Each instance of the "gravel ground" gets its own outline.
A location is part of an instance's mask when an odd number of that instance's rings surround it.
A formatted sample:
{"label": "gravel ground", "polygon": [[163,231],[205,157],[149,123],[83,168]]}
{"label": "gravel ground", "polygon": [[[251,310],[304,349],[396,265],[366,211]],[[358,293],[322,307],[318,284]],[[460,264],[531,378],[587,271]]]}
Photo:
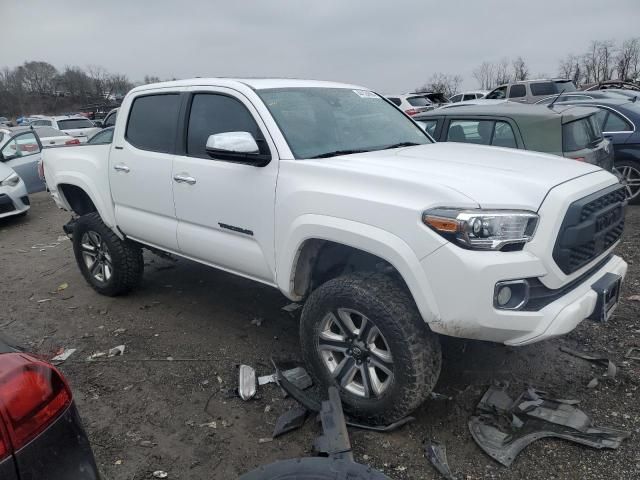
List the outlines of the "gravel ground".
{"label": "gravel ground", "polygon": [[[259,465],[282,459],[310,455],[312,442],[320,429],[310,420],[301,430],[264,444],[258,440],[270,436],[277,417],[294,404],[273,385],[260,388],[259,397],[246,403],[228,393],[236,386],[238,364],[254,365],[260,375],[270,373],[269,356],[299,362],[297,317],[280,309],[289,302],[276,290],[184,260],[174,262],[147,254],[143,287],[127,297],[102,298],[87,286],[75,265],[71,243],[63,237],[61,227],[70,215],[55,208],[47,194],[32,195],[33,208],[25,218],[0,220],[0,332],[39,354],[50,355],[61,347],[79,349],[60,367],[68,378],[105,479],[147,479],[156,470],[167,471],[170,479],[230,479]],[[640,294],[638,235],[640,208],[629,208],[625,238],[617,250],[631,265],[616,316],[606,326],[587,321],[568,336],[517,349],[483,342],[443,339],[443,373],[435,391],[453,397],[449,400],[430,400],[416,413],[417,421],[390,435],[351,430],[356,460],[376,467],[395,479],[440,479],[424,457],[421,443],[428,437],[446,443],[450,466],[460,479],[632,479],[640,477],[640,361],[624,361],[624,353],[632,346],[640,346],[640,302],[629,300],[630,295]],[[580,399],[580,405],[598,424],[624,429],[633,434],[618,450],[599,451],[559,440],[540,440],[525,449],[509,469],[497,464],[477,447],[467,431],[466,421],[486,388],[495,380],[508,381],[514,397],[529,383],[562,398]],[[607,352],[620,367],[616,380],[603,379],[604,368],[559,352],[561,345],[585,351]],[[88,363],[89,354],[125,344],[125,355]],[[597,375],[600,381],[594,390],[585,386]]]}

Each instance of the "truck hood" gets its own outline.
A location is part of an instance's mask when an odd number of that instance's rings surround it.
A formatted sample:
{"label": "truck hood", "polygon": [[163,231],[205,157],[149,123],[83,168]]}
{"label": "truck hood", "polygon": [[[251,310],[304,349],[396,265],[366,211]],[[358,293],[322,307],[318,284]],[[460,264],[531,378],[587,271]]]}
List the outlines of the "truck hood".
{"label": "truck hood", "polygon": [[313,160],[303,160],[326,167],[359,172],[401,182],[420,183],[426,188],[435,184],[455,191],[467,197],[483,208],[507,208],[537,210],[548,192],[554,187],[575,178],[602,170],[597,166],[557,156],[515,149],[490,147],[448,142],[378,151]]}

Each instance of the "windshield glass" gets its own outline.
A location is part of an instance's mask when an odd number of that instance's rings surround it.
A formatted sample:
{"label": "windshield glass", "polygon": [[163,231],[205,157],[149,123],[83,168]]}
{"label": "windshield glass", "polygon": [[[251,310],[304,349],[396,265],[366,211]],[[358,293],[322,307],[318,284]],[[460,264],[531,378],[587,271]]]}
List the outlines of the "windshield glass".
{"label": "windshield glass", "polygon": [[593,147],[602,141],[603,137],[601,129],[596,118],[596,113],[587,117],[564,124],[562,129],[563,135],[563,152],[572,152]]}
{"label": "windshield glass", "polygon": [[58,128],[61,130],[75,129],[94,128],[95,126],[90,120],[78,118],[76,119],[58,120]]}
{"label": "windshield glass", "polygon": [[321,156],[331,156],[332,152],[353,152],[379,150],[401,144],[424,144],[432,142],[421,129],[400,111],[387,101],[370,91],[341,88],[285,88],[258,90],[258,94],[264,102],[284,135],[295,158],[306,159]]}
{"label": "windshield glass", "polygon": [[411,105],[416,107],[429,106],[431,103],[427,97],[423,96],[418,96],[414,97],[409,97],[407,98],[407,102]]}

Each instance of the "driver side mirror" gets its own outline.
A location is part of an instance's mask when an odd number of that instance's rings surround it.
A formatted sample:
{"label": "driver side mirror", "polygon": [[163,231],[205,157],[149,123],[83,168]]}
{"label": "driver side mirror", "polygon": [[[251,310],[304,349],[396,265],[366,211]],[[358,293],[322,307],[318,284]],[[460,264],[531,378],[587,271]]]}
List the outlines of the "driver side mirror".
{"label": "driver side mirror", "polygon": [[238,131],[234,132],[225,132],[208,136],[206,144],[206,153],[213,158],[258,166],[264,166],[268,164],[272,156],[268,153],[260,153],[260,149],[257,142],[251,133],[243,131]]}

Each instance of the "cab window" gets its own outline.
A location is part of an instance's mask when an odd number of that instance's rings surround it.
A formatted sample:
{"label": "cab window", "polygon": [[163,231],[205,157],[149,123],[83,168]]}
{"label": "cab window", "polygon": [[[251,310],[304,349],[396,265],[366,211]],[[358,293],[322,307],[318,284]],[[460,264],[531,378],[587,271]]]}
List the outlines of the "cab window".
{"label": "cab window", "polygon": [[517,144],[514,132],[510,124],[504,121],[484,120],[452,120],[449,124],[447,135],[447,141],[453,142],[470,143],[482,145],[488,145],[512,148],[517,148]]}
{"label": "cab window", "polygon": [[491,92],[484,98],[488,99],[506,99],[507,85],[505,85],[495,89]]}

